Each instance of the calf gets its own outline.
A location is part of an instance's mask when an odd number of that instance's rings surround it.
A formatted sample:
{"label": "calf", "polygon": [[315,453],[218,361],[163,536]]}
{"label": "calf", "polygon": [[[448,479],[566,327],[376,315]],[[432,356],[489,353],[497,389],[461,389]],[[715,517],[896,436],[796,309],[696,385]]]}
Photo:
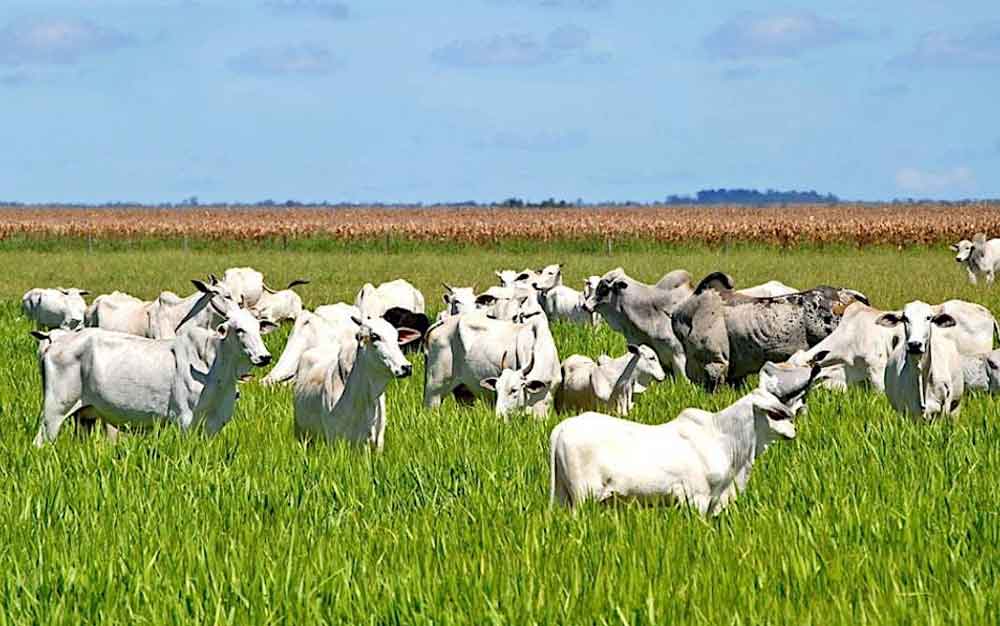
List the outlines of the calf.
{"label": "calf", "polygon": [[[412,374],[412,368],[399,347],[419,338],[419,332],[406,328],[395,329],[385,320],[375,318],[355,319],[358,331],[354,340],[342,344],[315,348],[303,354],[296,378],[294,397],[295,427],[296,436],[305,440],[320,438],[328,442],[340,439],[356,444],[367,443],[373,451],[382,451],[386,424],[385,389],[392,378],[403,378]],[[342,358],[350,353],[349,366]]]}
{"label": "calf", "polygon": [[958,416],[964,385],[961,359],[954,342],[936,329],[951,328],[956,325],[955,319],[947,313],[936,313],[932,306],[918,300],[905,305],[902,311],[883,313],[875,323],[891,328],[903,325],[903,340],[897,336],[885,370],[885,391],[893,408],[902,414],[932,420],[940,416]]}
{"label": "calf", "polygon": [[158,422],[172,422],[185,430],[202,423],[209,434],[214,434],[230,421],[238,394],[236,388],[237,379],[245,366],[265,366],[271,358],[260,336],[275,327],[269,321],[259,322],[247,311],[231,305],[224,309],[213,300],[210,304],[224,321],[214,330],[187,324],[172,340],[160,341],[91,328],[57,340],[42,353],[40,364],[43,386],[43,413],[35,444],[39,447],[55,439],[64,420],[73,415],[92,420],[98,418],[114,426],[148,427]]}
{"label": "calf", "polygon": [[759,386],[735,403],[717,413],[691,408],[684,410],[672,421],[659,425],[640,424],[598,413],[589,412],[563,421],[552,431],[550,439],[550,499],[574,508],[589,498],[598,501],[637,500],[653,504],[674,504],[691,506],[703,514],[717,515],[746,487],[754,461],[773,440],[795,438],[794,416],[804,405],[805,396],[820,369],[768,363],[762,368]]}
{"label": "calf", "polygon": [[634,405],[634,394],[637,388],[646,389],[640,381],[647,383],[651,380],[662,382],[666,375],[655,352],[650,347],[628,344],[628,353],[619,359],[612,359],[606,356],[597,363],[583,355],[572,355],[562,362],[563,381],[556,395],[556,408],[561,411],[607,411],[621,417],[627,416]]}
{"label": "calf", "polygon": [[89,291],[72,288],[66,289],[61,287],[53,289],[38,288],[32,289],[25,293],[22,299],[22,313],[34,322],[38,328],[47,329],[75,329],[83,327],[87,305],[82,296],[88,295]]}

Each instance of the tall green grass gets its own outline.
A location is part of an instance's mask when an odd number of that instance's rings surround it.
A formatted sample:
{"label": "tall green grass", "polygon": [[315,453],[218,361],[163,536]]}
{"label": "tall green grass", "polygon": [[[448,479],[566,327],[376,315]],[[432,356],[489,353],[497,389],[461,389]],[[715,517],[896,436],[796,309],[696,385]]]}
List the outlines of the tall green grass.
{"label": "tall green grass", "polygon": [[[433,246],[390,255],[375,249],[247,250],[0,251],[0,264],[9,269],[0,288],[0,414],[0,582],[3,600],[0,623],[192,623],[509,624],[996,623],[1000,604],[1000,453],[997,403],[985,395],[970,396],[958,422],[919,426],[894,415],[884,398],[867,390],[813,393],[796,441],[774,445],[756,467],[747,492],[718,519],[703,519],[684,510],[586,506],[575,514],[548,507],[547,437],[558,420],[497,422],[489,406],[421,408],[423,357],[414,357],[415,376],[389,386],[386,450],[380,457],[339,445],[305,448],[292,437],[291,391],[245,384],[234,421],[212,440],[167,429],[113,444],[64,432],[56,443],[40,451],[31,448],[41,399],[30,327],[17,311],[20,294],[31,286],[78,285],[98,293],[121,289],[149,298],[164,288],[189,293],[188,279],[235,265],[255,265],[276,285],[304,275],[314,282],[301,290],[309,305],[352,299],[361,283],[405,276],[423,290],[432,309],[440,307],[441,283],[490,285],[493,269],[563,262],[569,283],[620,265],[647,282],[681,266],[699,275],[722,268],[744,286],[772,278],[803,287],[824,283],[859,288],[885,309],[918,297],[933,302],[960,296],[1000,310],[996,291],[969,287],[947,251],[846,248],[783,250],[759,247],[634,249],[613,256],[574,245],[524,245],[512,251]],[[666,382],[642,396],[632,419],[653,423],[668,420],[687,405],[718,409],[740,395],[738,388],[710,395],[683,383]],[[604,326],[595,332],[556,324],[554,332],[561,355],[623,353],[624,341]],[[266,339],[278,354],[286,330]]]}

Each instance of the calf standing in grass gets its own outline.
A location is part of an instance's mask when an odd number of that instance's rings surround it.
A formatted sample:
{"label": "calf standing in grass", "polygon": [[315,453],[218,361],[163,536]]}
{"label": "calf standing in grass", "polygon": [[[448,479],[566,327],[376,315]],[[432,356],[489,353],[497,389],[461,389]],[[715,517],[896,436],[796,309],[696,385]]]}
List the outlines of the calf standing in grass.
{"label": "calf standing in grass", "polygon": [[294,393],[295,433],[301,439],[319,438],[331,442],[340,438],[356,444],[366,443],[376,452],[383,448],[386,423],[385,389],[392,378],[403,378],[412,374],[412,367],[401,351],[400,346],[420,338],[419,332],[406,328],[395,328],[381,318],[355,319],[358,330],[354,341],[324,345],[307,351],[301,356]]}
{"label": "calf standing in grass", "polygon": [[605,503],[621,499],[663,504],[681,504],[693,507],[703,514],[717,515],[745,488],[755,459],[776,439],[795,438],[794,416],[804,405],[805,396],[819,371],[818,367],[800,367],[767,363],[761,371],[759,387],[717,414],[691,408],[684,410],[672,421],[659,425],[645,425],[593,412],[564,420],[552,431],[550,442],[551,500],[573,507],[589,499]]}
{"label": "calf standing in grass", "polygon": [[628,344],[628,354],[618,359],[603,358],[599,364],[585,356],[573,355],[562,362],[563,382],[556,395],[556,408],[561,411],[572,411],[604,410],[621,417],[627,416],[634,405],[634,394],[637,387],[643,388],[652,380],[662,383],[666,375],[654,350],[647,346]]}

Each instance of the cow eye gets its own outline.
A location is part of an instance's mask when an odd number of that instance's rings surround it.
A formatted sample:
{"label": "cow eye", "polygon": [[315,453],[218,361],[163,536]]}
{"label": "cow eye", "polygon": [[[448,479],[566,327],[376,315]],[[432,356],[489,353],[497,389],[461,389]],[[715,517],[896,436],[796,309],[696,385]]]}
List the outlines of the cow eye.
{"label": "cow eye", "polygon": [[376,342],[381,341],[381,339],[379,335],[373,333],[370,337],[372,341]]}

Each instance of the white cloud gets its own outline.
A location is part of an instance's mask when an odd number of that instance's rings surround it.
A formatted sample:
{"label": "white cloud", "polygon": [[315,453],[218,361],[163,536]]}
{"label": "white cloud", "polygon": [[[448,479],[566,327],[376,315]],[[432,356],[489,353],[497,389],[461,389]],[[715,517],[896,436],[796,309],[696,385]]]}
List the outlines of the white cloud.
{"label": "white cloud", "polygon": [[983,67],[1000,66],[1000,24],[990,24],[980,26],[967,33],[951,33],[943,31],[935,31],[922,35],[912,50],[892,60],[891,65],[912,68],[941,67],[945,68],[960,67]]}
{"label": "white cloud", "polygon": [[922,193],[968,190],[974,183],[975,179],[973,171],[969,167],[960,166],[951,169],[940,171],[930,171],[913,168],[903,168],[898,171],[895,178],[897,187],[907,192]]}
{"label": "white cloud", "polygon": [[796,12],[764,15],[746,14],[730,19],[704,38],[703,45],[709,53],[720,58],[737,59],[752,57],[795,57],[810,49],[826,47],[858,38],[859,33],[832,19],[822,17],[810,12]]}
{"label": "white cloud", "polygon": [[73,64],[85,55],[109,51],[128,45],[133,41],[131,37],[113,29],[99,26],[87,20],[71,18],[49,18],[22,21],[9,24],[0,31],[0,64],[18,65],[27,64]]}

